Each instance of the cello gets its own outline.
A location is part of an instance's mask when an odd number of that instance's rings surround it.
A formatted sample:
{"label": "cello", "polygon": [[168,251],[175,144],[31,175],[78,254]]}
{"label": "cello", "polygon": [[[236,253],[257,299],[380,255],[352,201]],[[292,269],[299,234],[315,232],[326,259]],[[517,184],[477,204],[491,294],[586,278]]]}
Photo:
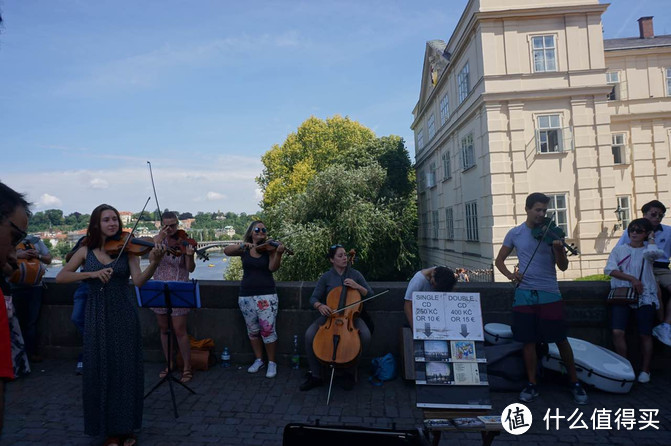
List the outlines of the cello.
{"label": "cello", "polygon": [[[363,306],[361,294],[355,289],[342,285],[331,290],[327,295],[326,303],[328,307],[337,309],[327,317],[326,322],[320,326],[313,340],[313,350],[318,360],[331,368],[331,374],[327,404],[330,398],[330,392],[336,367],[345,368],[356,364],[361,352],[361,342],[358,330],[355,326],[355,319],[359,317]],[[343,277],[347,278],[350,264],[354,261],[355,252],[351,250],[349,254],[348,264]]]}

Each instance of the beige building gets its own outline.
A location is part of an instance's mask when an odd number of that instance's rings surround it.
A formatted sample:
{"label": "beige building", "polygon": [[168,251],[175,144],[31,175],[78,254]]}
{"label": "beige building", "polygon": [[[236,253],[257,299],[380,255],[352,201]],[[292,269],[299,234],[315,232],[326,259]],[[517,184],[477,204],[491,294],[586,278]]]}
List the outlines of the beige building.
{"label": "beige building", "polygon": [[[568,279],[602,272],[608,255],[629,219],[640,216],[640,206],[655,197],[671,207],[669,164],[671,157],[671,36],[654,36],[651,17],[640,19],[641,36],[633,38],[603,40],[601,17],[608,6],[595,0],[470,0],[448,42],[433,39],[426,46],[419,101],[413,111],[420,224],[419,243],[423,263],[490,270],[507,231],[525,220],[524,200],[530,192],[542,192],[552,197],[549,208],[567,235],[567,243],[574,243],[582,255],[571,258],[570,267],[560,278]],[[508,259],[511,266],[517,262],[514,257]]]}

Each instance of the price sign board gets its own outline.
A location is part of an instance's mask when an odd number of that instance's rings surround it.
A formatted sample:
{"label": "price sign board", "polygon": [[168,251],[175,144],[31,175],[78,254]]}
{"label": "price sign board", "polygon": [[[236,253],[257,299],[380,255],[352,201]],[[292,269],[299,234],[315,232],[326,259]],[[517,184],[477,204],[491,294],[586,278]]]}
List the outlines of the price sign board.
{"label": "price sign board", "polygon": [[484,341],[484,337],[479,293],[429,292],[413,292],[412,300],[413,310],[413,339],[458,340],[466,339]]}

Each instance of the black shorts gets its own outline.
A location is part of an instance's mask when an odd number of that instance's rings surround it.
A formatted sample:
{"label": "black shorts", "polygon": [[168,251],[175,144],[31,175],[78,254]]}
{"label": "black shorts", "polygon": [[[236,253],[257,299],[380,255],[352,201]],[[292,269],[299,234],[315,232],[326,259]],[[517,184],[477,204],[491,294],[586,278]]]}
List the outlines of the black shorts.
{"label": "black shorts", "polygon": [[627,304],[620,305],[611,305],[611,328],[625,331],[628,324],[629,316],[633,311],[636,317],[638,333],[641,335],[651,335],[654,321],[655,309],[652,305],[646,305],[636,308],[632,308]]}
{"label": "black shorts", "polygon": [[526,305],[513,307],[513,323],[512,328],[514,340],[527,344],[543,342],[546,343],[553,343],[560,342],[566,339],[567,335],[567,328],[564,316],[564,310],[563,301],[534,305]]}

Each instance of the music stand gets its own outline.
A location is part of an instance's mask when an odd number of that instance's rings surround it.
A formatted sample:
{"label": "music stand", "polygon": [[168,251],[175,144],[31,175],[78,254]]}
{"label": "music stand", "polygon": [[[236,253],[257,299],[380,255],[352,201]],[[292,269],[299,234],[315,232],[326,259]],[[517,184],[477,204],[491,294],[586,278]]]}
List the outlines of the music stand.
{"label": "music stand", "polygon": [[183,387],[193,394],[196,392],[172,375],[172,339],[173,335],[172,320],[172,308],[201,308],[199,287],[198,282],[194,280],[186,282],[150,280],[140,288],[136,287],[136,293],[139,307],[158,307],[167,309],[168,323],[168,349],[167,368],[168,372],[144,397],[145,399],[162,384],[167,381],[169,386],[175,418],[178,418],[177,407],[172,383],[175,382]]}

